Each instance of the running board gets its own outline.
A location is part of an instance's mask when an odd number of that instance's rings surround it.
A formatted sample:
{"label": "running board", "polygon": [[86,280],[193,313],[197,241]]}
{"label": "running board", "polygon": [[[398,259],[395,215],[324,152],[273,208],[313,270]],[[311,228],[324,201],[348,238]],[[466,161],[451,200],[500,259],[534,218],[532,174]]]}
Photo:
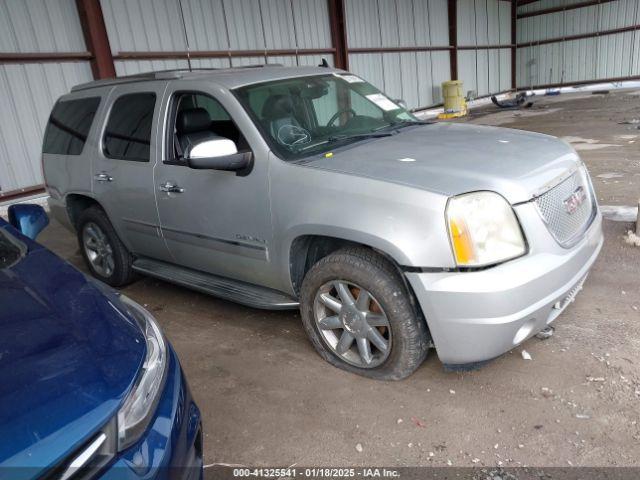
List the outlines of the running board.
{"label": "running board", "polygon": [[147,258],[139,258],[133,262],[132,268],[137,272],[173,283],[240,304],[255,308],[271,310],[280,310],[295,309],[299,307],[299,303],[294,299],[283,293],[275,290],[243,282],[205,273]]}

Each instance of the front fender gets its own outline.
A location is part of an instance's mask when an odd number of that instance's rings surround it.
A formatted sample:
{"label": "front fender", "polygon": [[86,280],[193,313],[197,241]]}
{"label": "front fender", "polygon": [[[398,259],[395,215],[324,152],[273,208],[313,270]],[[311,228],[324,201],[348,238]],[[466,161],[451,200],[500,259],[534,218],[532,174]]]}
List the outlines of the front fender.
{"label": "front fender", "polygon": [[303,235],[319,235],[337,238],[369,246],[385,253],[401,266],[451,268],[455,266],[448,239],[445,218],[446,196],[419,189],[358,176],[328,171],[318,168],[285,162],[272,157],[270,175],[275,244],[283,278],[289,280],[289,258],[291,246],[294,240]]}
{"label": "front fender", "polygon": [[410,265],[411,259],[398,245],[393,243],[387,239],[368,232],[340,226],[323,224],[303,224],[293,227],[288,231],[283,243],[283,248],[282,255],[289,255],[293,244],[296,239],[305,236],[318,236],[334,238],[364,245],[383,252],[393,259],[399,265]]}

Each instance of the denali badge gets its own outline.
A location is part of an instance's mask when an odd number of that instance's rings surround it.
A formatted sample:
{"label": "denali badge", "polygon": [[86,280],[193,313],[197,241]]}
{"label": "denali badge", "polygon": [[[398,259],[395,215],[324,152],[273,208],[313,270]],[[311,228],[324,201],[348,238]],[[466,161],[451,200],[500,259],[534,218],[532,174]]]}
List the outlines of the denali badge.
{"label": "denali badge", "polygon": [[584,188],[580,186],[567,198],[563,202],[565,206],[567,213],[571,215],[576,212],[580,205],[585,201],[587,197]]}

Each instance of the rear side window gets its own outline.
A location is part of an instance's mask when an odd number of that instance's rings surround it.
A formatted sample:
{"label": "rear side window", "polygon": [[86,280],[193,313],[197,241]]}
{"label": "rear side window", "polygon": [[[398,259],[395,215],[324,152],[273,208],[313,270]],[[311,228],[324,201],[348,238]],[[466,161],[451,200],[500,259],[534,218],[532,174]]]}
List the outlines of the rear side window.
{"label": "rear side window", "polygon": [[150,144],[153,114],[155,105],[156,97],[155,93],[136,93],[122,96],[115,101],[110,114],[104,135],[103,142],[104,154],[110,158],[125,160],[147,162],[150,157]]}
{"label": "rear side window", "polygon": [[69,155],[77,155],[81,153],[100,101],[99,97],[87,98],[57,102],[49,118],[45,133],[43,145],[43,153]]}

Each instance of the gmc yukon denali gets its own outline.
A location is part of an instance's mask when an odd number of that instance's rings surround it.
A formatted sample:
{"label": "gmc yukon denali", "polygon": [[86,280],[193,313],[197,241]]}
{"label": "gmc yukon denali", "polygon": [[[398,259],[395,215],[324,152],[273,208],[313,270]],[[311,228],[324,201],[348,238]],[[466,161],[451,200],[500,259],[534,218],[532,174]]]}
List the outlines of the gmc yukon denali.
{"label": "gmc yukon denali", "polygon": [[75,87],[57,102],[50,116],[43,147],[43,164],[52,215],[75,232],[90,273],[112,286],[123,286],[142,273],[259,309],[300,309],[302,324],[320,356],[337,367],[376,379],[401,379],[414,372],[434,346],[441,361],[450,368],[469,368],[501,355],[549,326],[574,299],[602,247],[601,217],[587,170],[572,147],[551,136],[508,129],[422,121],[357,75],[331,68],[267,66],[203,71],[167,71],[93,82]]}

